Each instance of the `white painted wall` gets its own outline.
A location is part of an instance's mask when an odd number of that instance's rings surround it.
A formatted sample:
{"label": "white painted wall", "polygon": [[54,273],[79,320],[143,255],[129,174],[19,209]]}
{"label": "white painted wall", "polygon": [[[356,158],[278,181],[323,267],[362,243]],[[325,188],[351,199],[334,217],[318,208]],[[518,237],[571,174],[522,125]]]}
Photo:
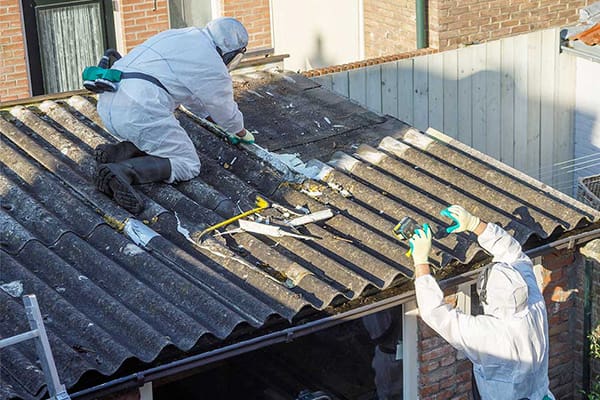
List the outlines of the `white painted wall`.
{"label": "white painted wall", "polygon": [[600,61],[595,62],[579,57],[576,62],[576,102],[575,125],[575,154],[576,162],[574,164],[576,178],[594,175],[600,175]]}
{"label": "white painted wall", "polygon": [[300,2],[293,0],[271,0],[271,5],[273,44],[276,54],[289,54],[290,58],[284,61],[285,70],[301,71],[357,61],[363,58],[362,0],[304,0]]}

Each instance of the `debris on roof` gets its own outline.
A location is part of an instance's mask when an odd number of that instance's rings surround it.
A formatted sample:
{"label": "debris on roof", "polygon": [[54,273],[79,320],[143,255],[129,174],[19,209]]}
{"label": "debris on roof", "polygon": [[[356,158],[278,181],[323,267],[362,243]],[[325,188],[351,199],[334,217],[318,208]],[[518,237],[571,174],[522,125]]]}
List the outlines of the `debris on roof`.
{"label": "debris on roof", "polygon": [[[236,96],[248,127],[256,132],[258,146],[232,147],[186,112],[177,115],[196,147],[202,163],[201,174],[193,180],[172,185],[150,184],[139,187],[149,207],[139,217],[132,216],[94,188],[94,146],[114,141],[97,116],[94,97],[80,96],[21,105],[0,111],[0,208],[2,272],[0,284],[0,335],[5,338],[28,330],[20,295],[37,294],[61,379],[70,388],[92,371],[112,377],[127,360],[147,365],[217,347],[224,339],[234,341],[241,334],[295,323],[300,318],[317,318],[319,309],[335,313],[338,306],[409,282],[413,273],[412,262],[405,254],[409,244],[397,240],[391,230],[405,214],[436,227],[448,224],[438,213],[449,204],[459,203],[486,219],[506,227],[523,244],[531,237],[542,242],[561,234],[599,226],[600,213],[559,192],[441,134],[420,132],[393,118],[375,114],[301,76],[287,73],[259,73],[238,78]],[[0,368],[0,393],[15,393],[24,398],[41,398],[45,384],[32,348],[18,344],[7,350]],[[433,261],[451,275],[485,253],[466,234],[436,237]],[[239,223],[202,235],[207,228],[254,208],[257,194],[267,200],[270,206]]]}

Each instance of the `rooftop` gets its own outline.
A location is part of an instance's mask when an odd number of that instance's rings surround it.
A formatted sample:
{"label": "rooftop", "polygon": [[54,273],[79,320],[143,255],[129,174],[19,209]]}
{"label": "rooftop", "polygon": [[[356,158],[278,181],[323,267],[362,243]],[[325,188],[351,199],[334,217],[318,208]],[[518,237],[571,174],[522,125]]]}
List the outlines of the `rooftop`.
{"label": "rooftop", "polygon": [[[452,276],[469,269],[486,254],[466,235],[442,235],[447,222],[438,213],[449,204],[459,203],[487,220],[501,224],[527,246],[547,243],[556,238],[600,227],[600,213],[557,191],[439,133],[423,133],[391,117],[375,114],[325,89],[304,76],[288,73],[264,72],[236,77],[236,96],[249,129],[256,132],[258,146],[235,147],[227,144],[187,112],[178,112],[178,118],[194,142],[203,165],[199,178],[173,185],[153,184],[141,188],[149,208],[136,218],[94,189],[94,146],[114,140],[97,117],[94,98],[83,94],[18,105],[0,111],[1,147],[0,206],[2,274],[0,285],[0,336],[7,337],[29,330],[20,297],[24,294],[37,294],[61,379],[70,388],[80,389],[91,383],[208,350],[269,330],[278,329],[357,306],[374,294],[409,287],[413,271],[406,244],[397,240],[390,230],[405,214],[431,225],[437,233],[433,258],[440,275]],[[36,399],[43,395],[45,383],[32,346],[18,345],[2,350],[0,394]],[[221,230],[221,234],[199,235],[207,227],[253,207],[257,193],[272,204],[254,222],[282,224],[309,211],[332,210],[333,217],[285,231],[299,236],[274,237],[236,230],[237,224]]]}

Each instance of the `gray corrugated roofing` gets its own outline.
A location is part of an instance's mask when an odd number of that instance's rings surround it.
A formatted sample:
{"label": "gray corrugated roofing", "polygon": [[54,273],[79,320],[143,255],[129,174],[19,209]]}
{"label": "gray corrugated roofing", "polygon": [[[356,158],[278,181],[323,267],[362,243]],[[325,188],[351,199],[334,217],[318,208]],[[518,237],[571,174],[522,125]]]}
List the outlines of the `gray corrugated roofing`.
{"label": "gray corrugated roofing", "polygon": [[[78,96],[0,111],[0,163],[2,286],[0,293],[0,336],[6,337],[28,330],[20,294],[37,294],[61,378],[71,388],[88,370],[111,376],[128,358],[150,363],[166,348],[176,349],[175,356],[216,346],[239,329],[248,332],[276,321],[292,321],[302,313],[333,306],[406,282],[412,273],[411,260],[404,255],[407,246],[394,238],[390,229],[405,214],[438,227],[446,226],[438,211],[452,203],[462,204],[487,220],[506,226],[524,243],[532,234],[541,240],[562,232],[599,224],[599,213],[517,172],[439,134],[425,135],[392,118],[376,115],[296,74],[261,74],[237,83],[237,96],[249,128],[257,131],[259,145],[285,153],[295,152],[322,174],[301,184],[285,183],[282,173],[247,149],[229,146],[183,113],[178,116],[198,149],[203,168],[198,179],[174,185],[153,184],[142,188],[150,207],[138,218],[157,234],[143,249],[122,233],[124,222],[132,216],[93,188],[93,147],[113,140],[103,128],[95,110],[94,99]],[[294,238],[272,238],[244,233],[198,239],[199,231],[250,207],[256,193],[293,211],[299,206],[312,210],[333,209],[335,217],[300,229],[301,233],[319,237],[312,242]],[[18,345],[2,351],[0,395],[39,398],[45,384],[32,346]],[[433,259],[442,266],[454,260],[467,264],[481,250],[463,235],[438,236]],[[282,210],[271,208],[261,214],[274,220],[282,217]]]}

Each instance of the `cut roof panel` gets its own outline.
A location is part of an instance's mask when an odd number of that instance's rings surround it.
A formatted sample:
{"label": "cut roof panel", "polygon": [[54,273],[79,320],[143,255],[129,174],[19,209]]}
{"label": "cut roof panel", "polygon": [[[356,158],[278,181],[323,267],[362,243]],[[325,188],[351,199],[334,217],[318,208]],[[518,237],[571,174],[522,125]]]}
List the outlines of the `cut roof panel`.
{"label": "cut roof panel", "polygon": [[[0,334],[4,337],[28,330],[20,295],[36,293],[46,321],[61,378],[70,388],[89,370],[112,376],[128,359],[158,363],[168,357],[179,357],[217,347],[226,339],[234,342],[239,334],[286,326],[326,308],[335,314],[336,306],[410,281],[413,263],[406,255],[407,243],[398,241],[390,230],[404,214],[430,224],[438,231],[433,258],[451,274],[455,265],[483,256],[481,249],[464,235],[442,235],[446,222],[438,212],[452,202],[463,204],[484,218],[507,227],[523,244],[532,234],[542,241],[561,232],[598,225],[599,213],[440,134],[425,135],[392,118],[376,115],[296,74],[261,74],[238,84],[237,96],[249,129],[256,130],[258,143],[266,148],[298,152],[309,168],[322,172],[301,183],[285,183],[284,174],[260,156],[265,149],[230,146],[182,112],[177,115],[197,149],[203,166],[199,178],[173,185],[153,184],[140,187],[149,207],[136,219],[93,187],[93,147],[113,140],[97,116],[94,99],[80,96],[0,111],[2,173],[0,177],[3,273],[0,284],[20,282],[24,290],[15,297],[1,291]],[[208,226],[254,207],[254,198],[258,193],[277,205],[260,214],[276,225],[298,212],[332,209],[334,217],[298,228],[297,233],[313,239],[277,238],[243,232],[201,237],[200,233]],[[37,370],[17,367],[35,364],[35,355],[27,345],[17,345],[7,353],[11,361],[0,366],[1,391],[35,399],[43,394],[43,378]]]}

